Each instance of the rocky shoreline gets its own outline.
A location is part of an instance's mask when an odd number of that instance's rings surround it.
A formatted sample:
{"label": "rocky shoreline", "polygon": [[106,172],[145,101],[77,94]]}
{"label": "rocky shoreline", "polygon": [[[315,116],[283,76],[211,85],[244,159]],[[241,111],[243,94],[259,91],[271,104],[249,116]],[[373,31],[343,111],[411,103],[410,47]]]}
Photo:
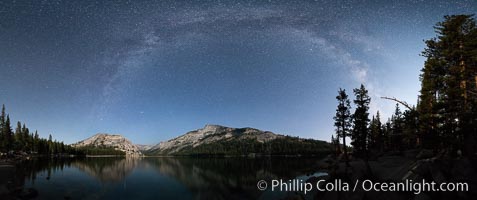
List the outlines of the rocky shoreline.
{"label": "rocky shoreline", "polygon": [[386,183],[413,182],[435,182],[436,184],[447,183],[467,183],[470,189],[466,192],[433,192],[425,191],[418,194],[411,192],[378,192],[374,191],[366,192],[361,187],[357,187],[356,191],[335,191],[317,192],[313,199],[327,200],[346,199],[359,200],[363,199],[372,200],[377,199],[398,200],[402,199],[411,200],[444,199],[474,199],[477,194],[476,187],[477,189],[477,159],[466,157],[455,157],[450,155],[443,151],[436,153],[426,150],[411,150],[397,154],[382,155],[366,162],[360,159],[351,159],[348,166],[338,157],[329,156],[319,162],[318,167],[329,174],[328,176],[311,178],[307,181],[315,185],[318,180],[325,178],[327,183],[331,183],[338,179],[353,185],[358,180],[362,181],[366,180],[370,180],[374,182]]}

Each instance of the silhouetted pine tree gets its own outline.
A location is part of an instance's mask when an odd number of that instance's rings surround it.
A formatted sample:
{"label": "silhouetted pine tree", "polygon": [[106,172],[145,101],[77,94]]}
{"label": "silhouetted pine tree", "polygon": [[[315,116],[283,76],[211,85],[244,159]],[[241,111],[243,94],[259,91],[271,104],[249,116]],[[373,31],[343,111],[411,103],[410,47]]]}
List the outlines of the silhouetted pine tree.
{"label": "silhouetted pine tree", "polygon": [[380,115],[379,111],[377,111],[376,116],[373,116],[369,127],[370,131],[369,145],[370,149],[377,150],[375,151],[382,152],[384,147],[383,141],[384,141],[383,129],[380,119]]}
{"label": "silhouetted pine tree", "polygon": [[339,139],[334,137],[334,135],[332,135],[331,138],[331,142],[333,149],[334,156],[335,156],[339,155],[340,151],[340,146]]}
{"label": "silhouetted pine tree", "polygon": [[392,145],[391,142],[391,135],[392,129],[391,120],[389,117],[384,125],[383,123],[382,129],[383,131],[383,146],[384,151],[388,151],[391,150]]}
{"label": "silhouetted pine tree", "polygon": [[419,117],[418,113],[415,108],[414,106],[413,109],[408,109],[404,111],[403,116],[403,122],[404,126],[402,127],[403,135],[403,142],[405,146],[405,148],[410,149],[418,147],[419,143],[420,143],[419,138]]}
{"label": "silhouetted pine tree", "polygon": [[33,139],[33,151],[38,153],[39,149],[39,136],[37,131],[35,131]]}
{"label": "silhouetted pine tree", "polygon": [[431,39],[426,41],[427,48],[421,54],[427,58],[421,76],[421,90],[418,107],[419,115],[421,137],[424,146],[436,148],[452,146],[454,150],[459,149],[464,145],[466,146],[466,151],[470,153],[475,152],[476,137],[477,103],[477,68],[475,67],[477,62],[477,27],[472,15],[454,15],[450,16],[445,16],[445,21],[437,23],[435,27],[437,37]]}
{"label": "silhouetted pine tree", "polygon": [[397,150],[402,151],[404,147],[403,146],[403,130],[404,122],[402,113],[400,109],[399,104],[396,104],[395,111],[393,115],[391,117],[391,132],[390,137],[391,149],[393,150]]}
{"label": "silhouetted pine tree", "polygon": [[5,105],[2,105],[2,109],[0,117],[0,151],[6,151],[6,137],[4,132],[4,128],[6,120],[5,107]]}
{"label": "silhouetted pine tree", "polygon": [[351,107],[350,104],[350,100],[349,100],[345,90],[340,88],[338,94],[339,95],[335,98],[338,100],[338,105],[336,110],[336,114],[334,118],[335,122],[336,132],[336,138],[339,142],[339,138],[342,138],[342,149],[347,166],[348,164],[348,156],[346,144],[346,137],[350,136],[351,120],[351,116],[350,111]]}
{"label": "silhouetted pine tree", "polygon": [[54,149],[52,138],[52,136],[50,133],[48,139],[47,144],[48,154],[52,154]]}
{"label": "silhouetted pine tree", "polygon": [[362,83],[360,87],[353,90],[356,98],[354,102],[356,106],[355,112],[352,117],[353,121],[352,139],[352,143],[354,152],[357,156],[367,158],[367,144],[369,132],[368,127],[369,121],[369,112],[368,114],[370,100],[372,99],[368,96],[368,92],[365,88]]}
{"label": "silhouetted pine tree", "polygon": [[8,150],[12,150],[13,140],[13,133],[10,122],[10,118],[9,115],[7,115],[5,123],[3,127],[4,138],[5,142],[5,149]]}
{"label": "silhouetted pine tree", "polygon": [[30,151],[31,149],[31,142],[29,133],[29,129],[28,128],[27,129],[25,124],[24,123],[21,129],[21,131],[23,142],[23,148],[22,146],[21,150],[26,151]]}
{"label": "silhouetted pine tree", "polygon": [[14,149],[21,149],[24,144],[23,143],[23,135],[21,131],[21,123],[19,120],[17,123],[17,127],[15,128],[14,139],[14,143],[13,145]]}

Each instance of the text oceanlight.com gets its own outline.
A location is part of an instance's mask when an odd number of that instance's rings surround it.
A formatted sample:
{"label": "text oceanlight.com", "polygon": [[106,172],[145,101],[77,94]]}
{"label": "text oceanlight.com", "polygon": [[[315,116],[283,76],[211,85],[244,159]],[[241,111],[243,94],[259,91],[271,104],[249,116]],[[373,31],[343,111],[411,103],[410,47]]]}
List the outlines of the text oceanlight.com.
{"label": "text oceanlight.com", "polygon": [[422,192],[451,192],[455,191],[457,192],[461,191],[465,192],[469,190],[468,183],[459,182],[457,183],[446,183],[426,182],[425,180],[419,181],[406,180],[402,182],[374,182],[370,180],[356,180],[353,184],[337,179],[331,182],[327,182],[326,180],[320,180],[315,184],[310,183],[299,179],[286,180],[278,179],[276,180],[272,180],[268,182],[263,180],[258,181],[257,186],[259,190],[283,191],[300,192],[306,193],[315,189],[318,191],[356,191],[357,189],[361,189],[365,191],[390,192],[413,192],[414,194],[418,194]]}

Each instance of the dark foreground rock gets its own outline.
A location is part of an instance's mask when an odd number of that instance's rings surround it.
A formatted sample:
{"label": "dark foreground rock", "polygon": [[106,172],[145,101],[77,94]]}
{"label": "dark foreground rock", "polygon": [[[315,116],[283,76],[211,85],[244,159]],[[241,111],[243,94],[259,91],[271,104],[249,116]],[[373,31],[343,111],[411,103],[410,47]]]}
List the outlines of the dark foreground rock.
{"label": "dark foreground rock", "polygon": [[[378,157],[373,160],[366,162],[360,159],[352,159],[347,168],[345,162],[339,162],[340,158],[334,159],[330,157],[323,159],[318,165],[327,171],[330,175],[327,180],[329,184],[339,179],[349,184],[351,191],[333,191],[319,192],[315,195],[314,199],[327,200],[345,199],[358,200],[378,200],[382,199],[391,200],[413,200],[442,199],[463,200],[474,199],[477,194],[477,168],[475,158],[463,157],[452,157],[443,153],[435,155],[430,151],[424,150],[425,151],[407,152],[397,155],[387,155]],[[389,191],[385,192],[369,191],[364,191],[362,187],[363,180],[370,180],[374,183],[403,183],[407,181],[414,183],[424,181],[428,183],[435,182],[437,186],[443,183],[464,183],[468,185],[468,191],[455,191],[451,192],[435,191],[424,191],[417,194],[413,192]],[[352,191],[357,179],[359,184],[354,192]],[[309,181],[318,181],[318,179]]]}

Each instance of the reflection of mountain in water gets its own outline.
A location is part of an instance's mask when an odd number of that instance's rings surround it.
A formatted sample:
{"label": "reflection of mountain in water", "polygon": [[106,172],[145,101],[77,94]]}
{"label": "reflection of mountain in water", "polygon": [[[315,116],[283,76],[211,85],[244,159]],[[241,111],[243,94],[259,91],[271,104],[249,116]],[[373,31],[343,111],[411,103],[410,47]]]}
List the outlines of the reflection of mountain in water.
{"label": "reflection of mountain in water", "polygon": [[140,161],[140,158],[134,157],[127,157],[125,158],[88,158],[79,160],[75,160],[71,165],[88,174],[89,175],[94,177],[98,179],[102,182],[118,182],[123,181],[125,177],[131,173],[135,167],[137,167]]}
{"label": "reflection of mountain in water", "polygon": [[[21,196],[26,190],[21,189],[26,181],[30,183],[28,187],[36,189],[38,184],[45,186],[37,192],[44,196],[47,191],[56,192],[56,195],[62,195],[69,192],[71,188],[67,187],[63,188],[59,187],[49,188],[56,184],[63,184],[68,183],[70,178],[80,186],[79,191],[86,190],[82,187],[98,187],[86,179],[77,178],[81,176],[91,176],[104,183],[125,183],[126,177],[131,176],[135,182],[134,190],[129,190],[125,188],[116,188],[121,194],[138,197],[144,194],[152,193],[149,199],[155,195],[161,190],[178,195],[186,191],[177,188],[177,183],[187,188],[187,192],[196,199],[259,199],[263,193],[256,188],[257,180],[279,179],[288,180],[304,174],[312,172],[316,159],[312,158],[262,158],[258,159],[240,158],[195,158],[189,157],[169,158],[146,158],[125,157],[121,158],[83,158],[61,159],[36,159],[23,162],[16,167],[13,177],[8,178],[11,184],[0,184],[0,188],[7,188],[10,194],[0,193],[0,199],[7,194],[13,198]],[[104,196],[113,199],[117,199],[116,192]],[[57,174],[64,169],[74,169],[64,174]],[[96,188],[100,193],[104,192],[103,188]],[[82,193],[72,197],[84,197]],[[9,188],[19,191],[14,193]],[[44,184],[51,181],[55,184]],[[69,176],[74,172],[76,176]],[[140,188],[149,188],[144,191]],[[158,189],[152,192],[151,188]],[[138,174],[132,173],[137,170]]]}
{"label": "reflection of mountain in water", "polygon": [[257,199],[263,193],[256,188],[256,184],[258,180],[282,179],[290,179],[311,171],[313,166],[314,159],[297,159],[295,163],[292,158],[288,158],[286,163],[279,159],[272,158],[260,159],[236,158],[146,158],[125,157],[127,158],[91,158],[75,160],[70,165],[77,168],[81,171],[100,180],[102,182],[121,182],[132,172],[134,168],[142,167],[151,168],[163,175],[170,177],[178,181],[188,188],[196,199]]}
{"label": "reflection of mountain in water", "polygon": [[197,199],[257,199],[262,192],[255,187],[258,180],[282,179],[289,179],[310,171],[313,164],[314,160],[305,161],[301,159],[296,162],[283,162],[279,159],[257,159],[235,158],[160,158],[156,159],[144,159],[147,163],[157,169],[160,173],[176,179],[187,187]]}

